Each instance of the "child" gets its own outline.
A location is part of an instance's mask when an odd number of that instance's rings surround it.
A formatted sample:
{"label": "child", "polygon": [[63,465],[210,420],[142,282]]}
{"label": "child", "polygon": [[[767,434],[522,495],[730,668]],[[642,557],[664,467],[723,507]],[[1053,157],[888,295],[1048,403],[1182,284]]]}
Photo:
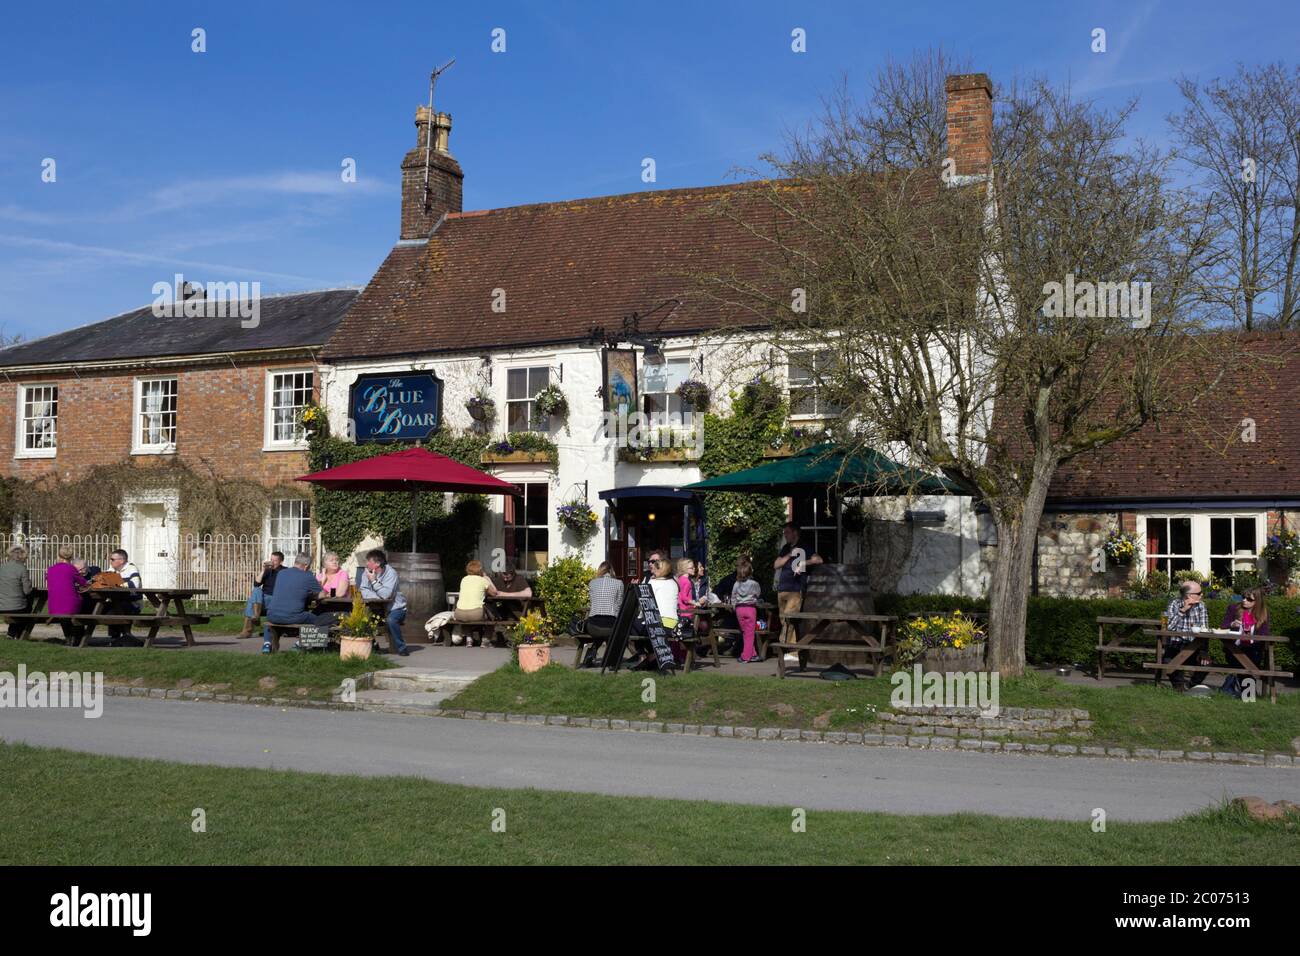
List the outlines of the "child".
{"label": "child", "polygon": [[762,658],[758,654],[755,648],[755,636],[757,616],[757,603],[761,596],[761,587],[757,581],[753,579],[753,568],[750,560],[742,557],[736,563],[736,582],[733,586],[730,597],[742,635],[743,645],[740,659],[742,663],[761,662]]}

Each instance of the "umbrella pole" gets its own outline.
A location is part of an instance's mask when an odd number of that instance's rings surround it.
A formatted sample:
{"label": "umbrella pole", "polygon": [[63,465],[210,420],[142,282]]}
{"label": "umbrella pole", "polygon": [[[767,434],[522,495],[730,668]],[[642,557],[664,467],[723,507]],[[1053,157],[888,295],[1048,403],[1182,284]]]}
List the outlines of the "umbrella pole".
{"label": "umbrella pole", "polygon": [[417,512],[417,491],[410,492],[411,528],[411,546],[410,550],[411,554],[416,554],[417,527],[418,523]]}

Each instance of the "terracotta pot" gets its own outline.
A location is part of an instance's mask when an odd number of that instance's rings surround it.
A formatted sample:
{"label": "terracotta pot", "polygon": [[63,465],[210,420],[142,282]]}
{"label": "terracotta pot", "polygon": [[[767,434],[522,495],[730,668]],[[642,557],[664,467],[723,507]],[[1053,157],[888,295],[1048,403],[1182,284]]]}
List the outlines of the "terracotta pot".
{"label": "terracotta pot", "polygon": [[340,658],[344,660],[352,658],[363,659],[368,659],[372,653],[374,642],[370,637],[340,636]]}
{"label": "terracotta pot", "polygon": [[549,664],[551,648],[549,645],[519,645],[518,650],[519,663],[522,671],[526,673],[536,672]]}

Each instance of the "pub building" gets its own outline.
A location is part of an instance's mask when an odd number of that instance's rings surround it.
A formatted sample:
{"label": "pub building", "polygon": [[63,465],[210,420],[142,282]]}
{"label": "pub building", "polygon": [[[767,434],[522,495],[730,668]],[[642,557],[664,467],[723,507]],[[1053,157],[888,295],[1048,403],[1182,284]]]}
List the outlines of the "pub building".
{"label": "pub building", "polygon": [[[449,150],[451,116],[417,109],[415,141],[401,164],[402,196],[399,238],[322,352],[321,389],[336,435],[346,428],[355,383],[425,374],[438,382],[438,427],[461,430],[477,424],[468,400],[482,394],[495,406],[495,422],[478,426],[494,437],[528,432],[553,443],[554,454],[502,449],[484,457],[484,467],[521,488],[521,496],[494,501],[479,542],[483,560],[502,546],[530,576],[552,557],[578,551],[591,566],[608,559],[626,581],[642,574],[649,551],[706,557],[703,521],[710,500],[682,489],[702,477],[689,435],[698,410],[676,393],[682,381],[702,382],[710,392],[712,412],[727,415],[730,395],[759,374],[786,390],[792,426],[815,431],[838,414],[818,394],[815,375],[822,354],[776,356],[755,334],[726,334],[737,322],[716,303],[693,295],[690,275],[754,270],[756,240],[729,219],[707,214],[717,200],[754,201],[754,184],[663,190],[473,211],[462,209],[463,171]],[[1268,535],[1297,525],[1300,497],[1300,420],[1292,414],[1300,387],[1300,351],[1260,341],[1289,358],[1276,377],[1282,387],[1225,399],[1210,412],[1225,422],[1249,419],[1259,424],[1250,456],[1185,455],[1180,450],[1201,444],[1179,422],[1167,423],[1066,463],[1054,481],[1040,527],[1032,587],[1037,594],[1117,595],[1130,576],[1142,570],[1224,572],[1261,562]],[[997,542],[992,524],[972,499],[961,496],[872,500],[871,521],[841,534],[839,502],[824,495],[790,498],[785,504],[805,543],[830,561],[866,563],[873,590],[983,596]],[[991,161],[992,83],[985,74],[965,74],[947,79],[948,142],[957,144],[963,176],[984,176]],[[1093,556],[1116,527],[1137,535],[1145,547],[1145,561],[1097,572]],[[599,532],[581,541],[557,519],[557,506],[583,501],[599,515]],[[672,447],[633,448],[637,413],[665,417],[679,427],[661,427],[651,436]],[[537,405],[558,390],[567,404],[566,415],[537,415]]]}

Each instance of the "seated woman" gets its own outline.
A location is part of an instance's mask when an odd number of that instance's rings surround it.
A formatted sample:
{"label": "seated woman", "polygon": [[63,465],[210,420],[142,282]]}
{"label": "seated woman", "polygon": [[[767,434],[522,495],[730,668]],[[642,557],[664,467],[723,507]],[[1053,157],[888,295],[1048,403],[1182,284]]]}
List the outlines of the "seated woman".
{"label": "seated woman", "polygon": [[350,588],[350,582],[348,574],[341,569],[339,555],[334,552],[327,552],[323,558],[323,567],[321,572],[316,575],[317,580],[321,586],[322,592],[328,596],[339,597],[348,597]]}
{"label": "seated woman", "polygon": [[[464,576],[459,583],[459,596],[452,616],[455,621],[469,623],[480,623],[486,619],[485,598],[497,596],[498,591],[486,575],[484,575],[482,562],[474,558],[467,563]],[[481,643],[481,635],[473,640],[476,647]]]}
{"label": "seated woman", "polygon": [[[1269,635],[1269,614],[1261,587],[1244,590],[1241,602],[1231,604],[1226,611],[1222,625],[1222,629],[1241,630],[1243,637],[1234,640],[1224,639],[1222,643],[1227,666],[1234,666],[1236,662],[1232,650],[1241,650],[1257,667],[1263,664],[1264,643],[1249,639],[1252,634]],[[1243,689],[1242,681],[1236,674],[1228,674],[1219,690],[1239,698]]]}
{"label": "seated woman", "polygon": [[696,566],[694,561],[689,558],[682,558],[677,561],[676,568],[678,591],[677,611],[676,616],[679,620],[683,620],[694,624],[694,609],[697,605],[697,600],[694,588],[695,582]]}
{"label": "seated woman", "polygon": [[[52,615],[72,615],[82,613],[83,592],[89,588],[89,583],[78,571],[73,563],[74,553],[70,548],[65,547],[58,550],[58,562],[50,566],[46,575],[48,613]],[[84,631],[81,625],[61,620],[60,625],[68,645],[79,643]]]}
{"label": "seated woman", "polygon": [[585,623],[585,632],[594,639],[583,662],[584,667],[595,666],[598,649],[611,634],[624,598],[624,583],[615,577],[609,562],[602,562],[588,585],[589,601],[588,616]]}

